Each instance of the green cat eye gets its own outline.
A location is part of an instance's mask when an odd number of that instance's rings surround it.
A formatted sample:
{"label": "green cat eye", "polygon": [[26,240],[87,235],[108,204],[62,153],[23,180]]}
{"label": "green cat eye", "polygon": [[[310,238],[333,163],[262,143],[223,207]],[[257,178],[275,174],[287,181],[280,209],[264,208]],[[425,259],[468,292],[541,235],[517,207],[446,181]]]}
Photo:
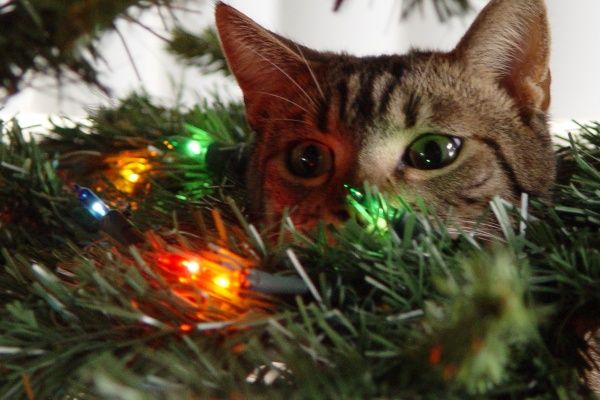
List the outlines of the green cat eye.
{"label": "green cat eye", "polygon": [[432,170],[442,168],[450,164],[458,157],[462,144],[462,139],[457,137],[434,134],[425,134],[416,139],[408,148],[403,159],[404,163],[411,167],[423,170]]}
{"label": "green cat eye", "polygon": [[289,171],[294,175],[301,178],[315,178],[327,173],[333,168],[333,156],[331,150],[326,146],[317,142],[309,141],[304,141],[296,144],[287,151],[286,158],[286,164]]}

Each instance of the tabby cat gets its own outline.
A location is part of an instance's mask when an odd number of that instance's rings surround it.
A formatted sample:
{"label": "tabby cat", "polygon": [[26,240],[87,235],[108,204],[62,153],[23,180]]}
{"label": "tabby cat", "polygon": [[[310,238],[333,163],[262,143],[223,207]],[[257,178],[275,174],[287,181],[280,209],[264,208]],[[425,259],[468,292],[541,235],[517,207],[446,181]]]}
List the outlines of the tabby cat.
{"label": "tabby cat", "polygon": [[222,45],[230,67],[243,91],[247,118],[256,135],[247,175],[251,212],[267,224],[276,223],[287,207],[297,228],[308,231],[320,219],[334,224],[347,218],[345,184],[361,187],[366,180],[385,192],[396,194],[409,201],[421,197],[441,215],[448,214],[466,227],[486,209],[490,200],[498,195],[510,201],[519,201],[522,191],[542,198],[548,197],[555,175],[555,162],[547,121],[547,112],[550,101],[549,32],[544,0],[492,0],[482,12],[454,50],[450,52],[412,51],[407,54],[364,57],[313,51],[267,30],[223,2],[216,6],[216,21]]}
{"label": "tabby cat", "polygon": [[[347,219],[345,183],[361,187],[364,180],[409,201],[421,197],[441,215],[451,216],[462,228],[469,229],[495,195],[516,203],[523,192],[548,199],[555,177],[555,160],[547,122],[547,113],[550,102],[549,31],[545,0],[491,0],[456,47],[451,52],[412,51],[407,54],[363,57],[314,51],[266,30],[238,11],[222,3],[216,6],[216,23],[228,63],[243,92],[248,122],[257,134],[247,174],[251,211],[267,224],[276,224],[287,207],[297,228],[308,231],[319,219],[334,223]],[[590,347],[585,354],[591,367],[595,359],[599,366],[588,369],[586,376],[590,388],[600,392],[600,331],[595,324],[578,332]],[[598,343],[592,338],[592,332],[599,336]]]}

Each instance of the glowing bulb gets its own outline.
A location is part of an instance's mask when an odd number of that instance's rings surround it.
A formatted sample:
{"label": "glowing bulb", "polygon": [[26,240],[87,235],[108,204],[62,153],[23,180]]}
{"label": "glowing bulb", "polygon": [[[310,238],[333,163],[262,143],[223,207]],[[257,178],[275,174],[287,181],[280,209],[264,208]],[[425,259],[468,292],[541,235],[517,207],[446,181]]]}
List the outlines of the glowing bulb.
{"label": "glowing bulb", "polygon": [[91,210],[98,215],[98,216],[103,217],[107,214],[107,210],[105,205],[101,202],[99,201],[95,202],[91,205]]}
{"label": "glowing bulb", "polygon": [[362,192],[355,188],[351,187],[351,186],[346,184],[344,186],[352,197],[357,200],[362,200],[364,196],[363,196]]}
{"label": "glowing bulb", "polygon": [[198,141],[197,141],[191,140],[193,141],[188,142],[187,146],[187,150],[192,154],[194,155],[198,155],[201,154],[202,150],[202,147]]}
{"label": "glowing bulb", "polygon": [[152,166],[148,160],[141,157],[121,156],[115,157],[111,162],[117,165],[119,169],[118,171],[119,179],[115,179],[114,182],[115,187],[120,191],[124,193],[134,193],[136,189],[136,186],[144,180],[144,174],[152,169]]}
{"label": "glowing bulb", "polygon": [[126,178],[127,180],[133,183],[135,183],[140,180],[140,175],[136,173],[132,172],[126,176]]}
{"label": "glowing bulb", "polygon": [[79,199],[81,203],[88,211],[93,217],[99,220],[106,216],[110,210],[110,208],[91,190],[87,188],[76,186],[75,189],[77,193]]}
{"label": "glowing bulb", "polygon": [[218,286],[224,289],[226,289],[230,287],[231,283],[229,278],[223,275],[219,275],[213,279],[213,283]]}
{"label": "glowing bulb", "polygon": [[380,217],[376,219],[376,226],[381,230],[385,230],[388,228],[388,224],[386,220],[384,218]]}
{"label": "glowing bulb", "polygon": [[191,274],[196,274],[200,269],[200,264],[196,261],[184,261],[183,264]]}

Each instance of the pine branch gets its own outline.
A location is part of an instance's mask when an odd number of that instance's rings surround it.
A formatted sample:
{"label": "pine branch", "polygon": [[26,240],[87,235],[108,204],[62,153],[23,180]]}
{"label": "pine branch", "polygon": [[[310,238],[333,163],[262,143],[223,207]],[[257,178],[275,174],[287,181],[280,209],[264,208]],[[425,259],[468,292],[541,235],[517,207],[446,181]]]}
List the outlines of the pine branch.
{"label": "pine branch", "polygon": [[[462,16],[472,10],[472,6],[470,0],[430,0],[432,2],[438,17],[442,22],[454,16]],[[401,16],[403,19],[408,17],[418,10],[423,11],[424,4],[427,0],[411,0],[402,3],[402,7]],[[338,11],[347,0],[335,0],[334,11]]]}
{"label": "pine branch", "polygon": [[[256,236],[240,210],[232,209],[217,185],[212,195],[200,194],[192,202],[181,200],[182,186],[166,184],[171,180],[194,182],[192,163],[171,164],[164,158],[156,160],[158,169],[169,169],[171,175],[150,180],[150,192],[118,195],[138,204],[131,217],[140,229],[153,231],[160,250],[197,251],[220,240],[237,253],[253,257],[261,269],[290,275],[300,266],[317,289],[317,295],[277,299],[275,308],[236,315],[232,327],[232,309],[191,304],[174,295],[177,285],[162,276],[158,258],[144,245],[132,250],[83,230],[85,214],[74,202],[74,196],[57,180],[56,165],[49,160],[75,150],[78,143],[89,152],[119,153],[188,133],[183,123],[191,123],[231,144],[247,140],[248,132],[238,106],[217,109],[173,110],[156,106],[146,98],[126,99],[120,108],[103,110],[93,118],[92,127],[54,128],[56,136],[42,147],[25,141],[14,124],[4,127],[12,142],[0,144],[0,159],[11,166],[0,168],[0,201],[4,212],[0,232],[1,241],[0,298],[6,306],[0,309],[0,393],[10,398],[24,397],[27,389],[40,398],[172,398],[193,397],[292,398],[526,398],[589,397],[578,378],[577,349],[581,344],[570,325],[573,317],[598,308],[600,283],[599,200],[600,125],[584,126],[580,136],[559,152],[562,163],[571,165],[571,171],[557,188],[554,205],[532,201],[529,213],[496,200],[491,208],[503,229],[493,244],[483,245],[467,234],[449,234],[449,228],[425,206],[399,208],[371,188],[358,188],[361,211],[335,233],[334,245],[322,230],[310,235],[299,234],[287,221],[281,228],[285,234],[278,243]],[[219,208],[228,229],[223,239],[205,211],[208,204]],[[523,218],[525,231],[512,226]],[[184,161],[174,150],[164,153]]]}
{"label": "pine branch", "polygon": [[65,153],[84,150],[105,153],[113,153],[122,150],[138,149],[149,144],[161,146],[164,139],[174,136],[186,135],[185,123],[204,129],[218,141],[227,144],[233,144],[248,140],[249,129],[245,126],[243,108],[240,104],[225,104],[216,99],[210,108],[201,104],[190,109],[179,107],[169,108],[155,104],[144,94],[133,94],[121,100],[116,107],[102,107],[88,115],[89,125],[72,121],[68,126],[54,124],[49,136],[42,145],[44,151],[51,153],[56,152]]}
{"label": "pine branch", "polygon": [[168,45],[167,50],[176,56],[180,60],[191,66],[195,66],[207,73],[218,71],[222,71],[226,76],[231,74],[228,68],[227,63],[221,48],[218,36],[214,28],[208,27],[201,33],[197,35],[180,28],[176,29],[172,32],[172,38]]}
{"label": "pine branch", "polygon": [[22,1],[18,0],[10,0],[3,4],[0,13],[0,24],[3,28],[3,32],[0,36],[0,52],[3,56],[3,61],[0,67],[0,99],[6,98],[19,90],[26,76],[32,73],[38,73],[56,76],[58,80],[70,72],[86,83],[97,87],[105,91],[109,90],[99,81],[95,64],[101,56],[97,43],[102,33],[112,30],[116,19],[127,14],[131,8],[145,9],[156,6],[169,4],[169,0],[74,0],[56,2],[41,0]]}
{"label": "pine branch", "polygon": [[[40,150],[36,144],[26,141],[23,133],[16,121],[10,121],[2,125],[0,136],[0,142],[9,141],[0,145],[0,235],[2,247],[5,251],[18,252],[25,250],[29,256],[46,261],[54,260],[57,255],[68,247],[71,240],[83,245],[94,237],[94,227],[90,220],[78,209],[76,202],[64,187],[62,182],[57,176],[53,160]],[[4,254],[0,256],[0,261],[6,262]]]}

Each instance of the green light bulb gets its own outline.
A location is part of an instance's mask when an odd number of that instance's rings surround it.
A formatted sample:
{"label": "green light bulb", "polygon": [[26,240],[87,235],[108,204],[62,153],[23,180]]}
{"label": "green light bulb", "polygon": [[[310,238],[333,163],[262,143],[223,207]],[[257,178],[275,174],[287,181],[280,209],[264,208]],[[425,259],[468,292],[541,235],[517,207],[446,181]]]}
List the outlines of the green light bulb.
{"label": "green light bulb", "polygon": [[185,124],[184,127],[194,140],[201,144],[206,146],[215,141],[211,135],[206,131],[190,124]]}
{"label": "green light bulb", "polygon": [[186,147],[189,154],[192,155],[200,155],[202,151],[202,146],[198,141],[192,140],[188,142]]}
{"label": "green light bulb", "polygon": [[362,200],[364,196],[361,191],[357,190],[359,189],[354,188],[347,184],[346,185],[345,183],[344,188],[348,190],[350,196],[356,200],[358,201]]}
{"label": "green light bulb", "polygon": [[351,208],[355,211],[357,216],[366,226],[368,231],[387,232],[391,227],[390,223],[405,210],[410,210],[410,206],[406,202],[399,198],[398,200],[399,206],[390,207],[386,199],[382,194],[378,192],[376,188],[365,186],[365,192],[359,190],[348,185],[343,185],[348,191],[347,201]]}

